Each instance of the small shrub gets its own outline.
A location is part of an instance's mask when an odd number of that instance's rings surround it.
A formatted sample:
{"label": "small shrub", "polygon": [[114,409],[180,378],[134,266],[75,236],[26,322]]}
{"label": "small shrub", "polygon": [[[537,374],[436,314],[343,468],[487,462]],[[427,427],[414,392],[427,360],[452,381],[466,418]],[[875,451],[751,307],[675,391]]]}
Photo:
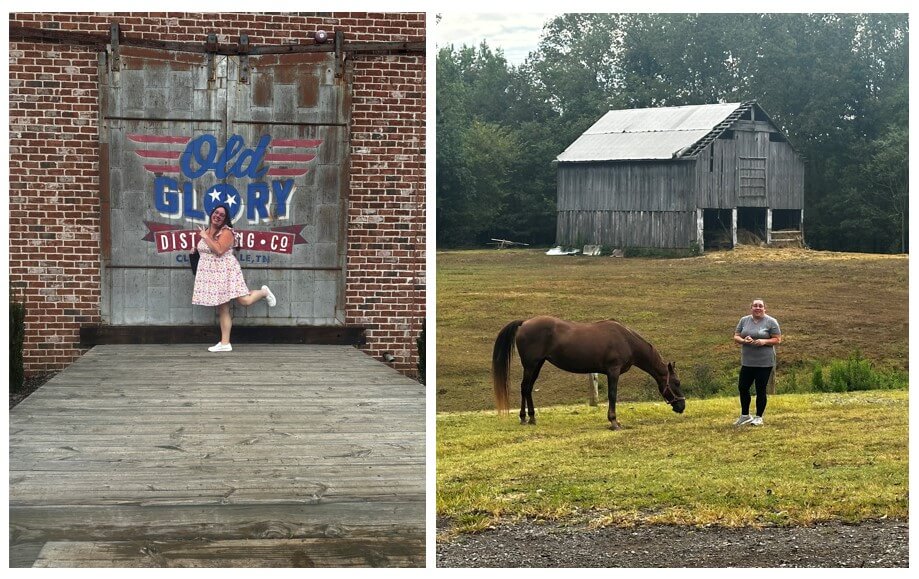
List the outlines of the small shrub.
{"label": "small shrub", "polygon": [[812,373],[811,384],[815,392],[843,392],[878,389],[893,389],[906,388],[908,384],[908,378],[897,371],[885,371],[877,369],[869,360],[862,358],[860,352],[856,352],[845,360],[831,360],[827,366],[816,365]]}
{"label": "small shrub", "polygon": [[869,361],[863,359],[857,354],[844,361],[833,360],[829,365],[827,381],[831,390],[835,392],[843,392],[857,390],[866,390],[876,388],[879,382],[877,374],[873,369]]}
{"label": "small shrub", "polygon": [[426,340],[425,335],[426,323],[424,322],[419,336],[416,340],[416,344],[418,349],[418,362],[417,366],[418,370],[418,380],[421,384],[425,384],[426,376],[425,356],[426,350]]}
{"label": "small shrub", "polygon": [[23,348],[25,333],[24,323],[25,313],[25,304],[14,302],[11,295],[10,304],[10,387],[11,391],[18,391],[24,386],[24,373]]}
{"label": "small shrub", "polygon": [[[781,375],[781,389],[777,384],[777,391],[784,393],[806,393],[814,391],[813,382],[813,369],[809,370],[800,368],[791,367]],[[820,379],[822,381],[822,370]]]}
{"label": "small shrub", "polygon": [[704,253],[702,245],[698,241],[694,241],[690,244],[689,251],[690,256],[699,256]]}
{"label": "small shrub", "polygon": [[683,387],[684,392],[691,392],[693,396],[701,398],[707,398],[722,393],[722,384],[719,383],[718,377],[714,369],[706,363],[702,363],[693,367],[691,373],[691,382]]}
{"label": "small shrub", "polygon": [[823,375],[823,371],[822,366],[816,364],[812,372],[811,384],[814,392],[828,392],[827,387]]}

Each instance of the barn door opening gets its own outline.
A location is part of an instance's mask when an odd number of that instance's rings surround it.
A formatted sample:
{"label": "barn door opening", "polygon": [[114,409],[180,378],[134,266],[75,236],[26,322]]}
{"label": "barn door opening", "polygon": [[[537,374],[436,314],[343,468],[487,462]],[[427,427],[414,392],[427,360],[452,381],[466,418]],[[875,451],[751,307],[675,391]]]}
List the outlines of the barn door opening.
{"label": "barn door opening", "polygon": [[704,250],[708,250],[729,249],[733,248],[732,220],[732,211],[729,209],[703,209],[703,230]]}
{"label": "barn door opening", "polygon": [[797,209],[776,209],[772,211],[772,219],[770,235],[770,244],[774,246],[791,247],[805,247],[803,227],[803,210]]}
{"label": "barn door opening", "polygon": [[802,223],[802,211],[798,209],[775,209],[772,213],[772,228],[774,231],[781,230],[791,230],[800,231]]}
{"label": "barn door opening", "polygon": [[753,245],[767,242],[767,209],[759,207],[737,207],[737,242],[740,244],[749,244]]}
{"label": "barn door opening", "polygon": [[264,302],[234,311],[234,323],[242,325],[339,325],[344,323],[345,236],[351,82],[350,66],[342,69],[332,53],[248,56],[244,57],[125,47],[104,54],[100,67],[103,125],[100,154],[102,211],[102,318],[109,325],[180,325],[214,323],[214,309],[190,304],[194,279],[187,261],[198,229],[216,204],[228,205],[237,238],[237,254],[250,289],[267,283],[278,298],[278,306],[269,310]]}

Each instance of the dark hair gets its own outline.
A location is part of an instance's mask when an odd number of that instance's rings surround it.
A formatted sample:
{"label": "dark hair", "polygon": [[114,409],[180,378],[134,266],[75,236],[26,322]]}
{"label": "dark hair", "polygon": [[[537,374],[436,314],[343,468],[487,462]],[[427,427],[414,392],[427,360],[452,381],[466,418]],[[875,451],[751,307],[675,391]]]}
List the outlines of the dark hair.
{"label": "dark hair", "polygon": [[224,225],[231,228],[233,227],[230,216],[230,211],[228,207],[224,204],[219,204],[213,208],[209,215],[209,225],[214,213],[218,208],[223,208],[225,212],[225,220]]}

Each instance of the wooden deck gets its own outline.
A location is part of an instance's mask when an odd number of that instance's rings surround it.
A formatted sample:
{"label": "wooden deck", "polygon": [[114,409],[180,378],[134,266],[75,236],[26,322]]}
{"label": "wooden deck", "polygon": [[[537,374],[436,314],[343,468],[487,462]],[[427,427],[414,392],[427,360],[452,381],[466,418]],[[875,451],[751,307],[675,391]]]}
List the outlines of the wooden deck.
{"label": "wooden deck", "polygon": [[254,566],[424,566],[425,387],[349,346],[239,344],[232,353],[210,353],[200,345],[98,345],[10,412],[10,566]]}

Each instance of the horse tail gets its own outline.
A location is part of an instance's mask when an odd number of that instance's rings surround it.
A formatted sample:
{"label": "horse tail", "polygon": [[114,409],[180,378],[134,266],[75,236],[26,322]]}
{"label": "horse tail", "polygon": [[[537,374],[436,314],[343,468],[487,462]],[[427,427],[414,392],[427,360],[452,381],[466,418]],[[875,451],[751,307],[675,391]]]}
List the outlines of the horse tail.
{"label": "horse tail", "polygon": [[492,376],[497,409],[502,413],[507,413],[509,404],[508,384],[509,374],[509,363],[515,347],[515,338],[518,328],[523,324],[524,320],[517,320],[509,323],[499,332],[494,345],[492,363]]}

